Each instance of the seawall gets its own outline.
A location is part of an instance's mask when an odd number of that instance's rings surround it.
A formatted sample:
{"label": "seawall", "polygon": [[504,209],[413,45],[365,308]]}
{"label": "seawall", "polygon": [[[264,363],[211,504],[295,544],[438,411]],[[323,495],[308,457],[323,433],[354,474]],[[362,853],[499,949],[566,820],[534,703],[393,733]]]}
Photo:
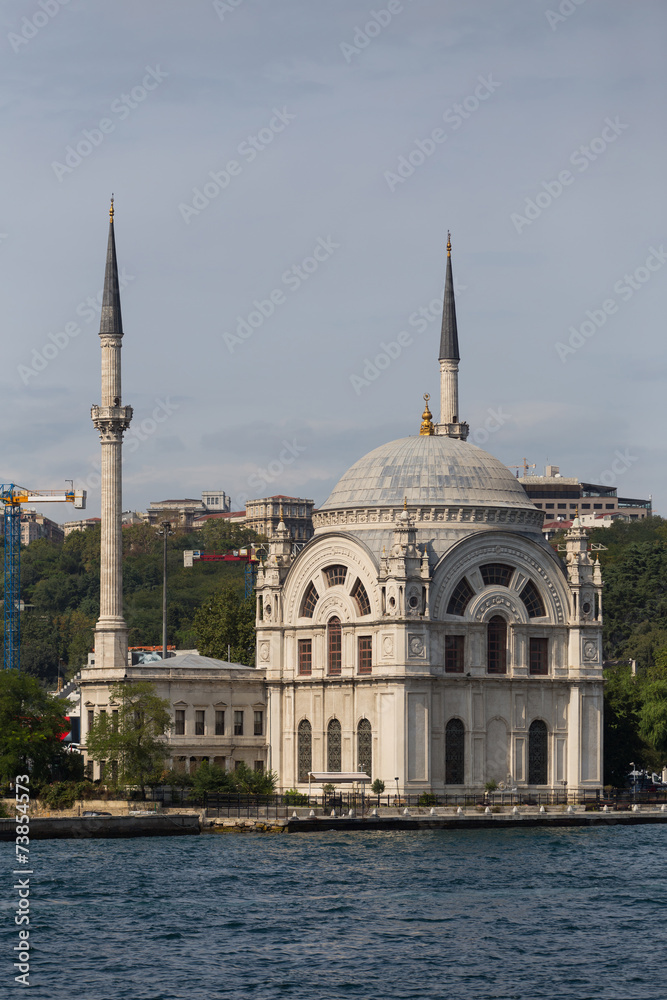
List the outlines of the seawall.
{"label": "seawall", "polygon": [[[153,813],[149,815],[69,817],[30,818],[30,840],[70,838],[107,838],[157,836],[174,836],[199,834],[201,830],[200,821],[198,815],[169,815]],[[16,822],[12,819],[1,819],[0,824],[0,841],[13,841],[16,836]]]}

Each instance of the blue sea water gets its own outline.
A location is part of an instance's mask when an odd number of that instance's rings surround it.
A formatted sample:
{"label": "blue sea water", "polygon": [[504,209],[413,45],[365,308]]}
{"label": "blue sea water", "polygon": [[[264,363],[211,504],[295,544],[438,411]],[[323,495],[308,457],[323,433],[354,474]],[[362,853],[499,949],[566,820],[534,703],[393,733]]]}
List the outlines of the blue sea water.
{"label": "blue sea water", "polygon": [[[174,838],[38,841],[31,843],[31,1000],[169,1000],[359,998],[447,998],[453,1000],[589,1000],[664,1000],[667,996],[667,826],[591,829],[275,834],[235,834]],[[0,844],[4,870],[0,995],[14,995],[25,987],[13,983],[12,948],[16,942],[13,844]]]}

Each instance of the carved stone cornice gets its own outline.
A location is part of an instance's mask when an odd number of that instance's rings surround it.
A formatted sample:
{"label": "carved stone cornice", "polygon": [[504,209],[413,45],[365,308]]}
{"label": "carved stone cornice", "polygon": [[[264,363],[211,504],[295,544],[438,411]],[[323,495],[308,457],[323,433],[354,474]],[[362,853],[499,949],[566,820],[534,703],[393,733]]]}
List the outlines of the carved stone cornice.
{"label": "carved stone cornice", "polygon": [[[411,519],[416,527],[438,524],[472,524],[517,525],[541,528],[544,517],[543,512],[537,509],[521,508],[464,506],[423,506],[408,508]],[[390,507],[384,508],[370,507],[313,512],[313,524],[315,528],[351,525],[364,525],[368,526],[393,524],[402,511],[402,507]]]}
{"label": "carved stone cornice", "polygon": [[131,406],[110,407],[106,406],[91,406],[91,418],[95,427],[99,431],[101,442],[121,440],[124,431],[129,427],[133,414],[133,410]]}

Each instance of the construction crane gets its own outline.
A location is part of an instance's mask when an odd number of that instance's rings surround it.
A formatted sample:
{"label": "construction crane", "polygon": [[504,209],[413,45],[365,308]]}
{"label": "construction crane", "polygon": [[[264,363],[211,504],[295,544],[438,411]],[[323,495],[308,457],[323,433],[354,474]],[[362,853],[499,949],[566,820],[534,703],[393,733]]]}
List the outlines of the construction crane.
{"label": "construction crane", "polygon": [[183,550],[184,568],[191,568],[195,559],[205,562],[245,562],[245,597],[247,598],[251,595],[255,585],[259,560],[253,547],[229,551],[225,553],[207,553],[201,550]]}
{"label": "construction crane", "polygon": [[0,500],[4,505],[4,655],[3,664],[5,669],[20,669],[20,559],[21,537],[21,506],[30,503],[41,504],[50,502],[57,503],[73,503],[75,508],[86,509],[86,491],[76,491],[72,488],[64,491],[32,491],[13,484],[2,484],[0,488]]}
{"label": "construction crane", "polygon": [[535,469],[537,464],[528,464],[526,459],[524,456],[523,460],[523,464],[518,466],[514,465],[508,467],[517,469],[516,478],[519,478],[518,472],[519,468],[523,470],[523,477],[527,476],[529,469]]}

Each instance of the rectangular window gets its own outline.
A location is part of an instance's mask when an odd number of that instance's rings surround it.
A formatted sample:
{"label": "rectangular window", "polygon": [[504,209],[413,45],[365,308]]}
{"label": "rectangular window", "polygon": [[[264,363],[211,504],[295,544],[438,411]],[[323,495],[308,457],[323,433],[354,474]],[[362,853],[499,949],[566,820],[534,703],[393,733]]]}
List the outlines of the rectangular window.
{"label": "rectangular window", "polygon": [[260,773],[264,772],[264,762],[261,760],[257,760],[255,761],[254,762],[254,771]]}
{"label": "rectangular window", "polygon": [[244,720],[244,713],[241,709],[241,711],[234,711],[234,736],[243,736]]}
{"label": "rectangular window", "polygon": [[605,509],[612,510],[616,509],[615,508],[615,505],[612,503],[606,503],[605,505]]}
{"label": "rectangular window", "polygon": [[263,736],[263,711],[254,711],[254,736]]}
{"label": "rectangular window", "polygon": [[582,503],[581,505],[581,509],[589,510],[591,506],[590,503]]}
{"label": "rectangular window", "polygon": [[312,639],[302,639],[298,641],[298,671],[299,675],[311,676],[312,672]]}
{"label": "rectangular window", "polygon": [[112,731],[116,733],[118,732],[118,710],[112,710]]}
{"label": "rectangular window", "polygon": [[445,638],[445,672],[450,673],[464,673],[464,636],[460,635],[447,635]]}
{"label": "rectangular window", "polygon": [[85,766],[84,772],[87,779],[91,781],[93,780],[93,761],[88,761]]}
{"label": "rectangular window", "polygon": [[372,673],[372,636],[360,636],[358,640],[358,673],[367,675]]}
{"label": "rectangular window", "polygon": [[602,505],[603,506],[601,503],[595,504],[594,502],[593,507],[594,510],[602,509]]}
{"label": "rectangular window", "polygon": [[234,770],[238,770],[241,766],[243,762],[240,760],[236,760],[234,763]]}
{"label": "rectangular window", "polygon": [[545,506],[546,509],[554,509],[554,504],[552,503],[546,503]]}
{"label": "rectangular window", "polygon": [[113,784],[117,784],[118,780],[118,762],[114,760],[111,763],[111,779]]}
{"label": "rectangular window", "polygon": [[205,735],[205,710],[195,710],[195,735],[200,736]]}
{"label": "rectangular window", "polygon": [[225,714],[224,710],[216,710],[215,715],[215,736],[224,736],[225,732]]}
{"label": "rectangular window", "polygon": [[106,760],[101,760],[99,765],[100,769],[99,776],[101,781],[105,781],[106,769]]}
{"label": "rectangular window", "polygon": [[94,710],[90,709],[87,711],[88,728],[89,730],[92,726],[94,722]]}
{"label": "rectangular window", "polygon": [[567,504],[563,503],[558,503],[557,505],[557,509],[567,510]]}
{"label": "rectangular window", "polygon": [[175,712],[175,735],[185,735],[185,710],[177,709]]}
{"label": "rectangular window", "polygon": [[530,637],[530,660],[529,671],[531,675],[548,675],[548,638],[538,638]]}

